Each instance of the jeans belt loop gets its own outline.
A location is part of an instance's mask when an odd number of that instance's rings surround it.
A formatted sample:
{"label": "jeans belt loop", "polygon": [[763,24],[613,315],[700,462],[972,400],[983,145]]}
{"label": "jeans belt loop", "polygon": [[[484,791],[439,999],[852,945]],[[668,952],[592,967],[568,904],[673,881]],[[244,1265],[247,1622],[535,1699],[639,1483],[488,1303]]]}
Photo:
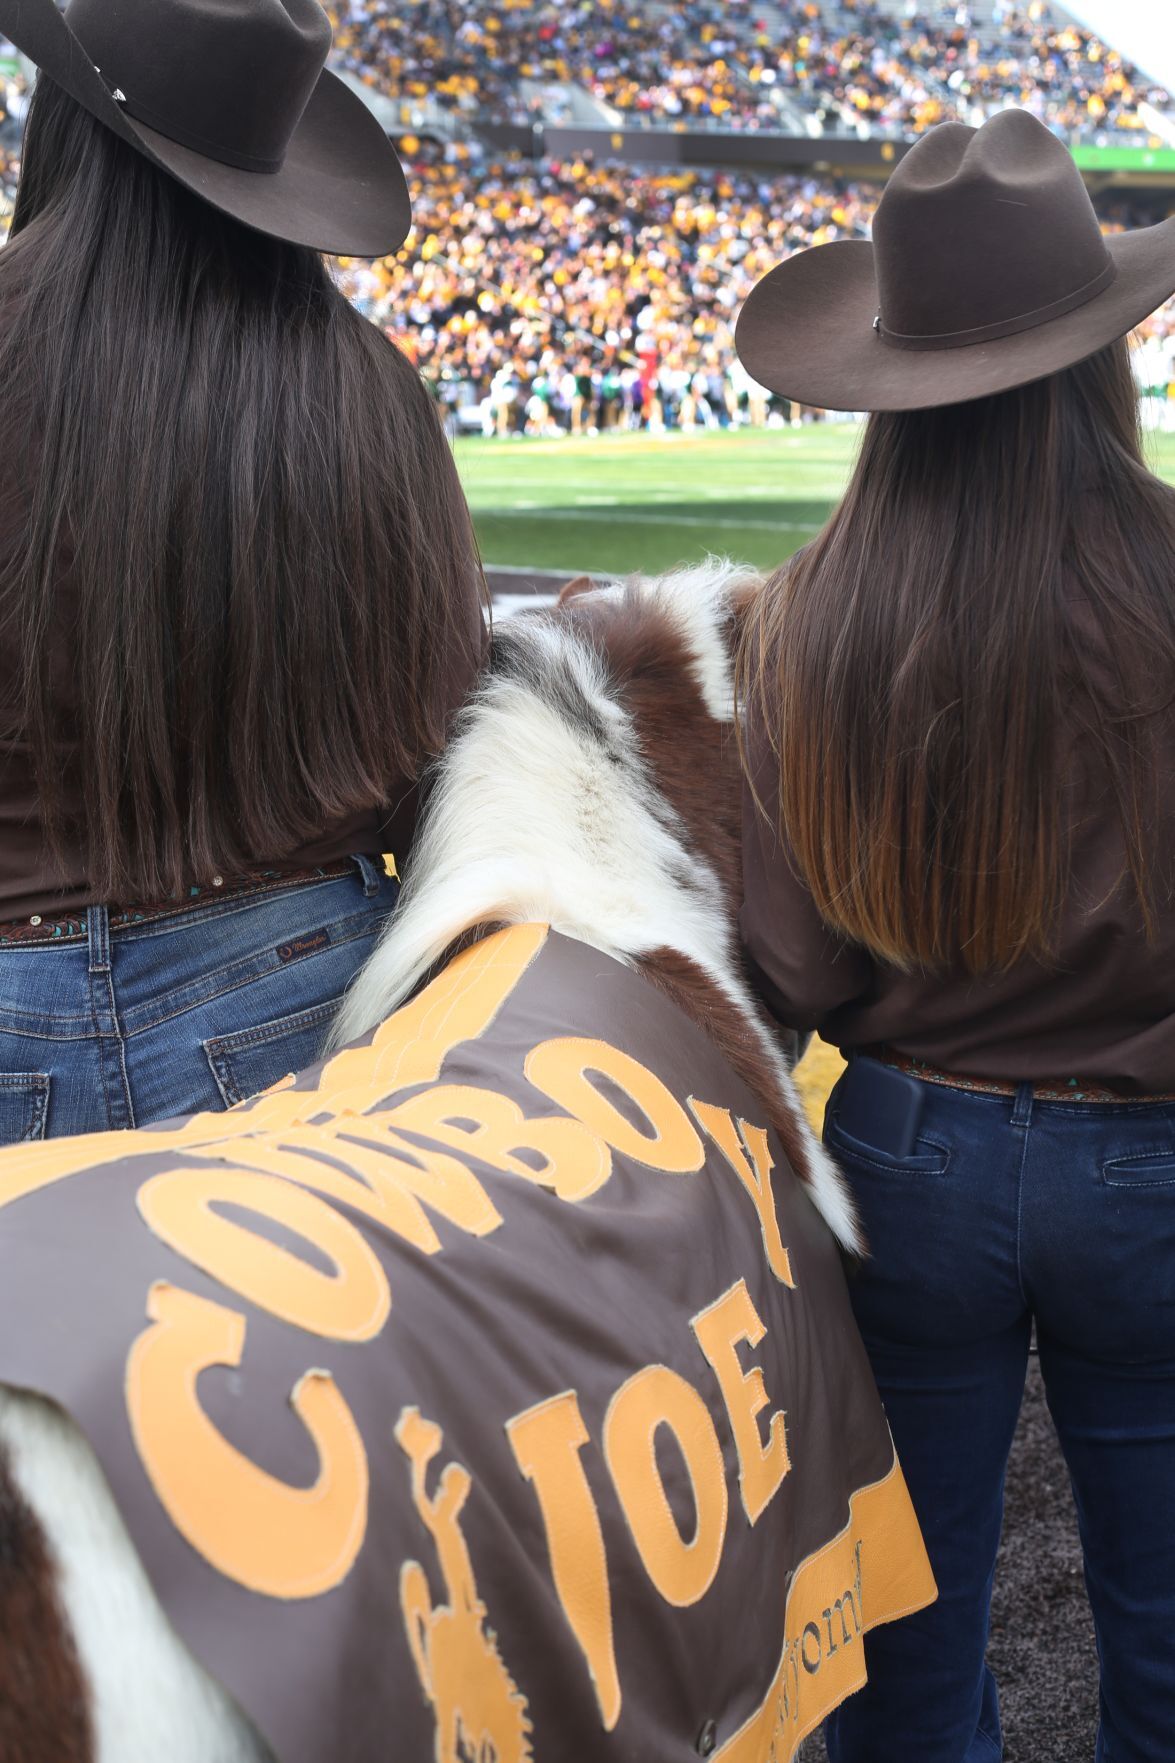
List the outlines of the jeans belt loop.
{"label": "jeans belt loop", "polygon": [[359,853],[353,855],[353,860],[362,878],[365,898],[372,898],[378,894],[386,873],[382,865],[366,854]]}
{"label": "jeans belt loop", "polygon": [[88,906],[86,913],[87,935],[89,955],[89,973],[94,974],[108,974],[111,970],[109,913],[107,906]]}
{"label": "jeans belt loop", "polygon": [[1014,1127],[1027,1129],[1031,1125],[1034,1095],[1034,1085],[1030,1082],[1023,1082],[1017,1087],[1010,1119],[1010,1124]]}

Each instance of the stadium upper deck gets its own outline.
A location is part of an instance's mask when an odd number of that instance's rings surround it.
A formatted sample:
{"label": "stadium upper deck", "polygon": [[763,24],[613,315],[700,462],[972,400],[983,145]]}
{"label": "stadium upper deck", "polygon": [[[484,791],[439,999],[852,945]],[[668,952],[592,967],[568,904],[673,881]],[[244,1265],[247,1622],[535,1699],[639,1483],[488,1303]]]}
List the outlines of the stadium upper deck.
{"label": "stadium upper deck", "polygon": [[337,52],[342,65],[391,96],[432,101],[468,117],[510,122],[588,120],[592,106],[602,126],[654,119],[660,124],[787,133],[912,135],[949,118],[974,123],[1004,104],[1025,105],[1071,140],[1089,142],[1175,138],[1175,107],[1169,94],[1050,0],[704,0],[424,0],[335,0]]}

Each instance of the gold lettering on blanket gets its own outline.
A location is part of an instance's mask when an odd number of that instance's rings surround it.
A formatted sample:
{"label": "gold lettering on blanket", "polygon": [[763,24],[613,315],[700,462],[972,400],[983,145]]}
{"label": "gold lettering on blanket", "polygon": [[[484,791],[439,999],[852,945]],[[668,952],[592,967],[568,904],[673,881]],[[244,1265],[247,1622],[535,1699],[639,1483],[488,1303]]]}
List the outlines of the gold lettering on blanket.
{"label": "gold lettering on blanket", "polygon": [[[716,1577],[727,1532],[728,1496],[722,1449],[709,1404],[687,1379],[659,1363],[632,1374],[614,1394],[605,1413],[602,1452],[637,1552],[653,1585],[665,1601],[682,1608],[700,1601]],[[519,1470],[534,1488],[544,1529],[554,1589],[588,1668],[604,1727],[610,1731],[620,1718],[622,1694],[614,1646],[611,1594],[605,1534],[581,1453],[590,1442],[576,1390],[567,1390],[508,1420],[506,1430]],[[767,1333],[742,1279],[693,1319],[691,1325],[724,1399],[740,1468],[740,1485],[749,1521],[754,1524],[778,1491],[789,1469],[783,1413],[772,1413],[764,1445],[757,1417],[770,1402],[759,1366],[744,1372],[735,1350],[741,1341],[760,1346]],[[686,1468],[693,1503],[692,1536],[684,1537],[667,1496],[657,1456],[658,1432],[664,1427]]]}
{"label": "gold lettering on blanket", "polygon": [[[704,1148],[683,1107],[653,1072],[629,1055],[603,1041],[571,1037],[546,1040],[529,1054],[523,1067],[528,1081],[618,1152],[647,1167],[674,1173],[694,1173],[704,1165]],[[592,1078],[600,1078],[632,1103],[647,1122],[652,1132],[642,1132]]]}
{"label": "gold lettering on blanket", "polygon": [[523,1412],[507,1423],[506,1432],[520,1470],[535,1489],[544,1526],[554,1586],[565,1617],[583,1653],[606,1730],[613,1730],[619,1718],[622,1700],[614,1646],[612,1611],[604,1537],[598,1512],[580,1455],[589,1438],[575,1391],[566,1391]]}
{"label": "gold lettering on blanket", "polygon": [[126,1395],[130,1425],[139,1457],[177,1531],[219,1572],[256,1592],[278,1599],[312,1598],[344,1580],[358,1555],[367,1529],[368,1469],[364,1446],[350,1410],[329,1374],[309,1370],[297,1384],[289,1400],[318,1452],[319,1472],[311,1487],[292,1487],[259,1468],[225,1439],[201,1407],[197,1392],[199,1373],[216,1366],[237,1368],[243,1355],[247,1324],[239,1313],[160,1281],[149,1292],[147,1308],[152,1325],[134,1342],[126,1368]]}
{"label": "gold lettering on blanket", "polygon": [[[442,1250],[432,1214],[477,1237],[501,1228],[501,1215],[465,1158],[550,1188],[562,1200],[579,1202],[608,1179],[613,1148],[655,1168],[684,1173],[702,1158],[702,1142],[685,1112],[651,1071],[604,1043],[563,1039],[540,1044],[527,1058],[527,1070],[556,1104],[580,1107],[586,1116],[528,1119],[514,1102],[468,1085],[422,1091],[383,1114],[318,1115],[265,1139],[248,1134],[229,1144],[199,1149],[196,1160],[146,1180],[138,1194],[139,1209],[154,1234],[221,1285],[287,1324],[333,1340],[370,1341],[384,1326],[392,1299],[385,1272],[361,1232],[336,1206],[367,1216],[429,1255]],[[136,1343],[127,1377],[136,1441],[155,1490],[183,1534],[226,1575],[278,1596],[313,1596],[339,1567],[338,1551],[313,1573],[304,1564],[322,1554],[321,1537],[296,1499],[282,1510],[289,1569],[250,1526],[250,1547],[234,1515],[268,1496],[270,1481],[231,1448],[195,1400],[195,1376],[202,1365],[240,1363],[244,1318],[173,1287],[157,1287],[147,1308],[154,1324]],[[649,1366],[631,1376],[613,1398],[604,1425],[602,1449],[641,1561],[665,1601],[685,1606],[702,1598],[717,1572],[729,1513],[720,1442],[706,1400],[666,1366]],[[557,1592],[588,1665],[605,1725],[615,1724],[620,1704],[602,1530],[578,1453],[588,1439],[573,1391],[506,1423],[511,1446],[540,1503]],[[742,1280],[692,1321],[697,1339],[717,1379],[736,1444],[742,1502],[752,1523],[762,1514],[788,1469],[783,1413],[771,1414],[764,1442],[757,1417],[770,1404],[759,1367],[744,1372],[736,1348],[760,1343],[765,1331]],[[760,1215],[767,1261],[777,1275],[791,1273],[773,1216],[767,1139],[726,1111],[694,1101],[694,1117],[739,1175]],[[692,1537],[683,1538],[669,1505],[655,1457],[659,1430],[673,1438],[687,1468],[694,1505]],[[329,1272],[247,1226],[248,1214],[302,1238],[332,1263]],[[155,1413],[179,1416],[167,1436],[184,1448],[166,1449]],[[366,1486],[365,1448],[351,1425],[348,1436]],[[624,1097],[651,1130],[643,1132],[617,1106]],[[165,1374],[180,1382],[170,1404],[162,1400]]]}
{"label": "gold lettering on blanket", "polygon": [[[873,1627],[924,1607],[936,1597],[936,1588],[902,1472],[896,1460],[885,1478],[852,1494],[848,1520],[841,1532],[799,1565],[788,1589],[783,1643],[775,1676],[766,1696],[748,1720],[713,1755],[711,1763],[790,1763],[800,1745],[829,1712],[866,1681],[861,1636]],[[871,1601],[870,1587],[882,1588]]]}
{"label": "gold lettering on blanket", "polygon": [[[389,1232],[423,1256],[443,1255],[455,1236],[487,1240],[517,1217],[524,1183],[544,1188],[554,1201],[579,1206],[617,1179],[616,1213],[641,1170],[705,1180],[729,1195],[745,1259],[759,1256],[732,1175],[754,1206],[766,1267],[782,1286],[796,1286],[776,1207],[768,1132],[703,1099],[680,1100],[649,1067],[604,1040],[565,1036],[507,1048],[516,1086],[521,1053],[531,1101],[441,1078],[450,1055],[485,1032],[544,945],[545,926],[515,926],[471,948],[362,1046],[328,1060],[310,1089],[287,1082],[248,1105],[173,1128],[17,1147],[0,1160],[0,1208],[51,1183],[131,1158],[142,1160],[136,1202],[146,1228],[224,1291],[223,1304],[160,1280],[146,1294],[146,1321],[126,1360],[126,1398],[132,1438],[148,1479],[177,1532],[221,1575],[267,1598],[312,1599],[342,1584],[362,1551],[368,1518],[369,1450],[393,1451],[390,1413],[365,1440],[344,1395],[304,1337],[352,1343],[338,1365],[351,1367],[363,1342],[388,1352],[397,1265],[379,1236]],[[679,1370],[625,1353],[606,1387],[584,1392],[593,1438],[574,1388],[541,1399],[543,1380],[521,1385],[522,1413],[479,1417],[500,1425],[534,1503],[518,1525],[581,1656],[605,1730],[618,1727],[623,1701],[610,1594],[642,1570],[667,1605],[693,1607],[712,1589],[732,1531],[734,1473],[748,1525],[758,1524],[782,1489],[800,1429],[755,1359],[768,1334],[744,1272],[701,1311],[692,1262],[680,1267]],[[439,1427],[406,1405],[394,1433],[408,1464],[414,1507],[435,1549],[443,1600],[418,1559],[402,1565],[399,1604],[422,1693],[435,1714],[438,1763],[533,1763],[528,1703],[500,1654],[463,1528],[490,1462],[432,1468],[445,1443]],[[855,1496],[845,1533],[799,1567],[790,1586],[778,1671],[762,1703],[717,1754],[724,1763],[788,1763],[805,1733],[862,1679],[860,1636],[867,1627],[927,1603],[935,1592],[899,1470]],[[248,1362],[246,1303],[299,1333],[292,1371],[251,1400],[290,1406],[306,1438],[306,1486],[267,1473],[218,1428],[223,1377]],[[656,1183],[671,1213],[685,1183]],[[553,1222],[546,1198],[528,1207]]]}
{"label": "gold lettering on blanket", "polygon": [[[440,1085],[420,1092],[395,1108],[387,1118],[390,1124],[403,1130],[417,1132],[491,1165],[550,1189],[561,1199],[575,1204],[589,1197],[607,1182],[613,1169],[610,1147],[578,1119],[556,1116],[528,1120],[517,1103],[496,1093],[470,1086]],[[528,1163],[520,1153],[530,1153],[538,1162]]]}
{"label": "gold lettering on blanket", "polygon": [[442,1447],[442,1430],[413,1407],[406,1407],[397,1422],[394,1435],[409,1460],[413,1503],[435,1545],[447,1601],[434,1605],[423,1566],[408,1559],[401,1569],[400,1600],[409,1646],[421,1687],[436,1716],[435,1763],[463,1763],[467,1759],[493,1759],[493,1763],[530,1763],[532,1755],[527,1704],[502,1659],[478,1588],[460,1517],[473,1483],[467,1469],[451,1461],[440,1474],[435,1495],[427,1492],[428,1468]]}
{"label": "gold lettering on blanket", "polygon": [[[603,1442],[606,1461],[645,1570],[663,1600],[683,1608],[699,1601],[716,1577],[726,1532],[728,1499],[721,1447],[707,1403],[685,1379],[664,1365],[650,1365],[626,1380],[610,1401],[604,1424]],[[667,1498],[656,1456],[656,1435],[663,1426],[671,1435],[686,1466],[694,1503],[693,1537],[685,1541]]]}
{"label": "gold lettering on blanket", "polygon": [[[291,1183],[248,1170],[184,1169],[152,1178],[139,1189],[136,1202],[145,1221],[159,1238],[220,1283],[283,1321],[329,1339],[366,1342],[381,1332],[391,1303],[387,1277],[368,1241],[338,1211]],[[213,1210],[214,1205],[228,1203],[282,1226],[318,1249],[333,1265],[333,1273],[322,1272],[301,1257]]]}
{"label": "gold lettering on blanket", "polygon": [[757,1364],[744,1371],[736,1350],[742,1341],[756,1348],[766,1336],[766,1327],[755,1310],[744,1279],[739,1279],[724,1295],[692,1319],[691,1325],[701,1348],[717,1379],[723,1396],[738,1455],[740,1491],[747,1518],[754,1526],[774,1497],[790,1468],[783,1412],[774,1412],[769,1416],[766,1444],[760,1435],[758,1415],[771,1405],[762,1370]]}
{"label": "gold lettering on blanket", "polygon": [[266,1140],[242,1139],[233,1148],[233,1166],[264,1170],[354,1209],[426,1254],[437,1254],[443,1246],[424,1206],[472,1236],[486,1236],[498,1228],[502,1219],[478,1178],[458,1159],[440,1150],[412,1145],[389,1130],[386,1116],[346,1117],[300,1126],[282,1135],[279,1146]]}
{"label": "gold lettering on blanket", "polygon": [[768,1264],[781,1282],[794,1289],[795,1283],[787,1250],[781,1239],[779,1221],[771,1179],[773,1165],[766,1131],[741,1120],[736,1123],[730,1111],[690,1098],[689,1108],[698,1124],[722,1153],[750,1196],[759,1218]]}

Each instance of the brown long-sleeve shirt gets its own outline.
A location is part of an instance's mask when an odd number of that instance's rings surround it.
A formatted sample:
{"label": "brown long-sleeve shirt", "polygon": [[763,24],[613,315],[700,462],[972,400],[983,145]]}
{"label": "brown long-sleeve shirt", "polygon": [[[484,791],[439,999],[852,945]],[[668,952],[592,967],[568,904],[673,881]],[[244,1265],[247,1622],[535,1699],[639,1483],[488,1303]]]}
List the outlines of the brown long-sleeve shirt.
{"label": "brown long-sleeve shirt", "polygon": [[[47,847],[43,814],[30,749],[19,728],[19,645],[0,632],[0,923],[40,916],[62,915],[99,902],[87,876],[86,854],[80,843],[67,851],[62,863],[55,862]],[[317,837],[290,850],[254,852],[253,868],[295,872],[357,853],[400,852],[411,833],[416,795],[415,778],[388,778],[384,803],[323,826]],[[488,635],[476,579],[471,573],[465,622],[454,627],[440,708],[446,716],[459,709],[488,651]],[[66,740],[59,755],[64,825],[77,825],[86,784],[84,753],[78,741]],[[69,563],[62,570],[59,653],[55,658],[54,688],[68,720],[71,686]],[[15,486],[6,481],[0,485],[0,524],[11,511]]]}
{"label": "brown long-sleeve shirt", "polygon": [[[744,804],[744,900],[740,929],[765,1002],[783,1024],[801,1032],[814,1031],[846,1052],[883,1044],[963,1075],[1022,1081],[1086,1079],[1142,1095],[1175,1093],[1175,900],[1159,892],[1157,938],[1148,942],[1138,902],[1122,879],[1125,846],[1107,783],[1096,763],[1074,743],[1070,792],[1073,820],[1071,884],[1054,963],[1023,961],[1009,972],[978,979],[959,971],[933,975],[900,971],[845,940],[824,923],[778,834],[779,768],[764,729],[752,723],[748,731],[748,764],[764,814],[747,787]],[[1175,739],[1170,741],[1171,773],[1154,836],[1162,876],[1169,874],[1175,851]]]}

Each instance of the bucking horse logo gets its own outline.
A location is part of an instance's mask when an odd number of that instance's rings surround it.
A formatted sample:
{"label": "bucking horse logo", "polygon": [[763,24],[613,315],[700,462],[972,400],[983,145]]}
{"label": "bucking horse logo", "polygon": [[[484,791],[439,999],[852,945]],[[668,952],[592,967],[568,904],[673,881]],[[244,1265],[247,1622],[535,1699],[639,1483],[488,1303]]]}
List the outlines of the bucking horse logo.
{"label": "bucking horse logo", "polygon": [[468,1471],[452,1461],[441,1472],[435,1496],[427,1495],[427,1470],[443,1444],[442,1430],[413,1407],[406,1407],[397,1424],[394,1435],[410,1462],[413,1501],[435,1544],[448,1601],[434,1606],[423,1567],[416,1561],[405,1561],[401,1572],[400,1599],[408,1640],[420,1684],[436,1715],[435,1763],[533,1763],[526,1702],[504,1665],[479,1592],[459,1517],[472,1485]]}

